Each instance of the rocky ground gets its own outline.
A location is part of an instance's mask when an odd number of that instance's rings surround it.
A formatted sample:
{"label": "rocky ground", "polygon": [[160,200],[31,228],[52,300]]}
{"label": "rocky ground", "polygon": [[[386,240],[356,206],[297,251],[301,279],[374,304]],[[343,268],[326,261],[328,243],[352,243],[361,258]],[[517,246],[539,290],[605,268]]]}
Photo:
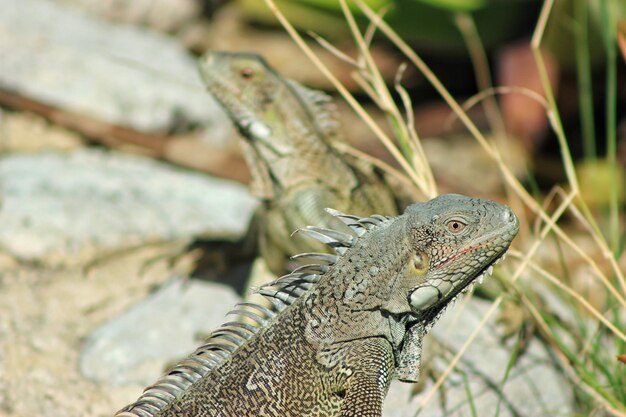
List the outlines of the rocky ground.
{"label": "rocky ground", "polygon": [[[189,252],[188,245],[198,239],[213,242],[235,242],[243,236],[256,203],[241,183],[208,176],[206,171],[245,182],[246,175],[236,151],[229,122],[199,84],[193,59],[179,39],[139,25],[170,31],[181,30],[201,12],[194,1],[180,0],[179,13],[167,13],[176,0],[150,3],[166,10],[153,14],[136,1],[136,8],[115,8],[116,2],[29,0],[5,0],[0,15],[0,160],[0,417],[108,416],[133,399],[169,365],[195,348],[201,336],[222,322],[226,313],[240,297],[222,264],[219,283],[190,277],[198,252]],[[483,415],[517,416],[566,414],[572,411],[571,394],[540,342],[532,340],[502,387],[513,347],[500,341],[494,321],[487,324],[444,387],[421,411],[420,416],[460,416]],[[489,306],[486,302],[474,300],[456,307],[438,326],[425,355],[432,375],[436,375],[461,346]],[[427,371],[419,387],[394,382],[386,406],[385,416],[414,416],[431,384]],[[439,153],[440,143],[431,145],[434,165],[454,149],[454,143]],[[475,178],[453,177],[451,183],[466,181],[469,188],[479,182]],[[481,183],[480,192],[499,185]],[[495,169],[482,163],[482,170]]]}

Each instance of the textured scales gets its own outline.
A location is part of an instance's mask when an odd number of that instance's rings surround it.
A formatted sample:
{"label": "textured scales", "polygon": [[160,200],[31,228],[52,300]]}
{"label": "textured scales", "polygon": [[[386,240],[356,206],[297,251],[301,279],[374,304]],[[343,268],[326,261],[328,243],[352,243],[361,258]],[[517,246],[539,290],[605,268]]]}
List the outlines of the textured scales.
{"label": "textured scales", "polygon": [[262,255],[270,269],[278,276],[286,271],[285,261],[288,257],[302,252],[325,251],[325,247],[318,242],[300,237],[288,239],[292,231],[310,224],[315,224],[334,229],[341,225],[334,218],[325,214],[323,208],[330,207],[363,216],[372,213],[394,215],[399,212],[397,200],[402,200],[405,193],[389,185],[372,165],[340,152],[334,145],[343,140],[335,106],[331,98],[323,92],[309,89],[295,82],[282,78],[258,55],[246,53],[208,52],[199,60],[200,73],[207,88],[225,110],[241,134],[241,146],[252,175],[252,192],[264,201],[256,217],[259,224]]}
{"label": "textured scales", "polygon": [[446,194],[425,203],[413,204],[399,217],[374,216],[363,218],[330,210],[331,214],[349,226],[352,234],[316,227],[305,228],[300,232],[320,240],[334,249],[336,254],[308,253],[297,256],[301,259],[309,259],[313,262],[257,290],[273,303],[270,308],[244,303],[237,306],[233,314],[250,318],[254,324],[230,322],[217,329],[206,343],[145,391],[137,401],[118,412],[117,417],[206,417],[255,416],[380,417],[383,401],[393,376],[408,381],[417,381],[422,339],[451,301],[490,271],[494,263],[501,259],[518,231],[518,220],[508,207],[490,201]]}
{"label": "textured scales", "polygon": [[[335,113],[335,108],[329,96],[321,92],[307,89],[295,82],[283,79],[259,55],[246,53],[208,52],[200,60],[200,73],[209,92],[217,99],[241,133],[247,163],[257,171],[260,182],[253,184],[253,191],[262,198],[272,198],[280,191],[308,181],[320,182],[325,186],[346,194],[357,185],[357,179],[335,151],[329,146],[332,139],[340,136],[338,123]],[[337,175],[327,175],[333,171]]]}

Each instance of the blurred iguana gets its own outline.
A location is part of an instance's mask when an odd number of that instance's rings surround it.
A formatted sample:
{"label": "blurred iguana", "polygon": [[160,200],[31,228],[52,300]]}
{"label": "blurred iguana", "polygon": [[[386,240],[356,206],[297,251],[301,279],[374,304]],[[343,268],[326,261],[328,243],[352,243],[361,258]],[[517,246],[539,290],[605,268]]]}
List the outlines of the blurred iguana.
{"label": "blurred iguana", "polygon": [[503,257],[519,228],[517,218],[508,207],[490,201],[455,195],[444,195],[425,203],[413,204],[399,217],[372,216],[367,219],[330,210],[336,219],[348,225],[350,233],[316,227],[304,228],[301,232],[322,242],[335,250],[337,254],[311,253],[299,255],[314,262],[258,289],[273,305],[269,308],[249,303],[241,303],[233,313],[253,319],[253,325],[233,320],[213,332],[207,343],[148,388],[139,399],[119,412],[117,417],[380,417],[383,401],[393,376],[405,381],[417,381],[419,374],[422,339],[455,297],[492,272],[492,266]]}
{"label": "blurred iguana", "polygon": [[339,151],[336,144],[343,141],[335,105],[329,96],[322,92],[308,89],[293,81],[282,78],[259,55],[246,53],[208,52],[200,60],[200,74],[209,92],[218,100],[240,132],[244,156],[252,174],[252,193],[263,200],[255,219],[260,235],[260,251],[267,265],[274,274],[280,275],[286,272],[286,260],[297,253],[324,250],[318,242],[310,242],[300,237],[288,238],[293,230],[312,223],[334,228],[338,227],[337,220],[323,212],[325,206],[363,216],[373,213],[392,215],[399,213],[409,203],[398,201],[408,195],[407,187],[393,189],[373,165],[364,160]]}

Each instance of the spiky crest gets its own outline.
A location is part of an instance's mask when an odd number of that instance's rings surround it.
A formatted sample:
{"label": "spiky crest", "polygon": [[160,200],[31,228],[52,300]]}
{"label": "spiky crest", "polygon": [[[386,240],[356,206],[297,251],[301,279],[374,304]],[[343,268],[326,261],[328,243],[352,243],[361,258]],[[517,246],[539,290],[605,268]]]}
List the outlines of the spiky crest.
{"label": "spiky crest", "polygon": [[330,142],[336,141],[342,139],[341,126],[339,119],[337,107],[331,96],[321,91],[310,89],[292,80],[285,80],[288,85],[304,103],[305,107],[311,110],[310,114],[321,134],[321,139]]}
{"label": "spiky crest", "polygon": [[305,253],[293,256],[292,259],[308,259],[314,262],[297,268],[292,272],[253,291],[266,297],[272,304],[271,309],[255,303],[244,302],[238,303],[228,315],[233,315],[240,319],[245,318],[250,319],[253,324],[230,320],[211,333],[203,345],[198,348],[194,353],[175,366],[155,383],[147,388],[138,400],[118,412],[115,417],[153,417],[185,391],[189,386],[203,377],[212,370],[227,361],[234,352],[262,329],[270,325],[271,320],[313,287],[346,250],[354,244],[356,240],[374,226],[385,222],[389,218],[375,215],[365,219],[330,209],[326,211],[348,225],[355,235],[319,227],[311,226],[295,231],[319,240],[335,250],[338,255],[323,253]]}

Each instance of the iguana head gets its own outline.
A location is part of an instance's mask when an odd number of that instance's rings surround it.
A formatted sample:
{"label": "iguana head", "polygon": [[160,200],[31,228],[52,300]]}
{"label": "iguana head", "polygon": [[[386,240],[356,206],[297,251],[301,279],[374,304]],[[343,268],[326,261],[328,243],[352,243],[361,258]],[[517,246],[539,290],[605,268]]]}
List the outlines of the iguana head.
{"label": "iguana head", "polygon": [[406,237],[405,243],[409,248],[408,256],[388,302],[389,309],[409,310],[406,332],[397,358],[396,377],[402,381],[413,382],[418,381],[422,338],[435,323],[444,310],[461,292],[465,292],[473,286],[476,281],[481,282],[485,274],[491,274],[493,265],[501,260],[519,229],[519,221],[509,207],[490,201],[451,194],[438,197],[428,202],[415,204],[409,207],[405,213],[406,219],[405,227]]}
{"label": "iguana head", "polygon": [[407,210],[407,232],[413,253],[410,261],[407,266],[408,276],[413,275],[414,283],[408,294],[408,302],[415,315],[421,319],[432,320],[442,308],[461,292],[471,287],[476,280],[482,281],[483,275],[491,273],[493,265],[504,255],[519,228],[518,220],[509,207],[490,201],[451,194],[438,197],[426,203],[412,205]]}
{"label": "iguana head", "polygon": [[[241,134],[244,151],[248,164],[253,172],[253,178],[260,184],[252,184],[255,193],[268,198],[274,197],[271,188],[276,185],[286,188],[300,181],[320,178],[319,172],[333,167],[332,153],[328,149],[328,142],[339,130],[334,105],[326,94],[306,88],[292,81],[283,78],[258,54],[208,51],[199,59],[199,72],[206,87],[227,113]],[[342,188],[350,189],[351,183]],[[320,182],[326,181],[322,175]]]}
{"label": "iguana head", "polygon": [[340,270],[339,279],[329,283],[345,293],[342,301],[351,311],[366,310],[381,310],[397,317],[407,317],[406,323],[422,322],[427,327],[448,304],[462,291],[466,291],[486,274],[491,273],[492,266],[502,258],[519,229],[519,222],[509,207],[492,201],[451,194],[437,197],[427,202],[412,204],[400,217],[386,217],[374,215],[370,218],[362,218],[330,210],[329,212],[347,224],[359,237],[351,237],[339,232],[326,230],[322,232],[316,227],[306,228],[305,232],[331,246],[342,255],[334,268]]}
{"label": "iguana head", "polygon": [[[492,266],[502,258],[519,229],[518,219],[508,207],[491,201],[451,194],[440,196],[427,202],[412,205],[399,217],[384,218],[380,215],[365,219],[330,211],[361,236],[357,239],[340,238],[326,231],[325,236],[336,250],[346,251],[335,267],[342,270],[340,284],[334,283],[344,295],[342,301],[348,312],[381,310],[383,317],[392,318],[406,327],[401,340],[393,339],[397,351],[396,375],[400,380],[418,381],[422,338],[454,298],[491,272]],[[355,329],[352,336],[360,336],[359,329]]]}
{"label": "iguana head", "polygon": [[[255,54],[247,53],[208,52],[199,61],[200,74],[208,90],[218,101],[233,120],[244,137],[253,140],[257,140],[270,148],[276,146],[268,141],[272,133],[270,123],[266,120],[274,110],[274,103],[282,85],[283,81],[266,62],[263,58]],[[281,152],[281,149],[274,149],[275,152]]]}

